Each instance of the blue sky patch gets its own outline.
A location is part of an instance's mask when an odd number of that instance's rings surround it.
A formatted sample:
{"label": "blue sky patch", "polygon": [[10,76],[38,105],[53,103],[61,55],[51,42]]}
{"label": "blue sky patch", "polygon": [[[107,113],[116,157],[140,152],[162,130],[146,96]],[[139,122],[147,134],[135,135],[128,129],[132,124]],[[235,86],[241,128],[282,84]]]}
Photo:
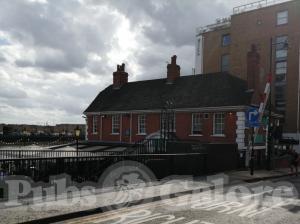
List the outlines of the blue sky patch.
{"label": "blue sky patch", "polygon": [[0,45],[10,45],[9,41],[4,38],[0,37]]}

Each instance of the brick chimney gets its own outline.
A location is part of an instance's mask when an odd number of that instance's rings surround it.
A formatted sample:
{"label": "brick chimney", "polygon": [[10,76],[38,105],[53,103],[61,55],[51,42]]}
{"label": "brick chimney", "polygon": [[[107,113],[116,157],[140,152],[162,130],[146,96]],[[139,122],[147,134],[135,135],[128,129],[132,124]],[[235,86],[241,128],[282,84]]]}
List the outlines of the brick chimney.
{"label": "brick chimney", "polygon": [[125,65],[124,63],[121,65],[117,65],[117,72],[116,70],[113,74],[113,88],[116,89],[120,89],[124,84],[128,83],[128,74],[129,73],[125,72]]}
{"label": "brick chimney", "polygon": [[260,101],[261,88],[260,83],[260,57],[259,52],[258,54],[255,44],[251,45],[251,50],[248,52],[247,57],[247,76],[248,90],[249,92],[253,92],[252,99],[252,103],[255,104],[259,103]]}
{"label": "brick chimney", "polygon": [[167,82],[168,84],[172,84],[176,79],[180,77],[180,66],[176,64],[176,61],[177,57],[175,54],[172,58],[171,56],[171,64],[168,64],[167,67]]}

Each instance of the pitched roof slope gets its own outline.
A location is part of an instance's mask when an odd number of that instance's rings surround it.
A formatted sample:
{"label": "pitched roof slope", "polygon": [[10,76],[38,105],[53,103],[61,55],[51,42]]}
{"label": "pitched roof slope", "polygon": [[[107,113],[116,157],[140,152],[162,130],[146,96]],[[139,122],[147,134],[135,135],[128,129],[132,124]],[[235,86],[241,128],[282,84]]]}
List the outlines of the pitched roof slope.
{"label": "pitched roof slope", "polygon": [[173,101],[175,108],[194,108],[209,107],[232,106],[248,105],[250,102],[250,97],[248,93],[246,93],[247,87],[247,83],[243,80],[226,73],[212,73],[214,74],[209,74],[189,76],[182,76],[176,80],[173,84],[166,84],[166,79],[159,79],[134,82],[130,82],[126,84],[119,89],[113,89],[112,85],[111,85],[98,94],[98,95],[85,111],[84,113],[93,112],[118,111],[141,110],[145,110],[162,109],[167,99]]}

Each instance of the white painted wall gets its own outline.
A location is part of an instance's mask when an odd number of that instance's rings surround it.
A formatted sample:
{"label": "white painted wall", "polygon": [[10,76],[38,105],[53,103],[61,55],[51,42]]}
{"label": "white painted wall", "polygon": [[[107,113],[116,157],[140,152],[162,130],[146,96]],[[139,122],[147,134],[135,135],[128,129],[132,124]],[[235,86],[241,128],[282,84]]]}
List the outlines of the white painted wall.
{"label": "white painted wall", "polygon": [[195,41],[195,73],[198,74],[203,74],[203,51],[204,37],[201,35],[197,35]]}
{"label": "white painted wall", "polygon": [[236,135],[237,135],[236,142],[238,145],[238,149],[241,150],[245,148],[245,116],[245,112],[237,112],[237,117],[236,126],[237,124]]}

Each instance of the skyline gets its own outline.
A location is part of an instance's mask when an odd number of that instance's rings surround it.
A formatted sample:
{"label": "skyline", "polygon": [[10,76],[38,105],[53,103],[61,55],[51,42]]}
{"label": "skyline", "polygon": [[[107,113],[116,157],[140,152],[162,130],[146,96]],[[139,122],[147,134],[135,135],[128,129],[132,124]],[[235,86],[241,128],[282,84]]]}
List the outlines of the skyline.
{"label": "skyline", "polygon": [[117,64],[126,63],[130,82],[147,79],[164,78],[166,73],[166,63],[173,54],[178,55],[178,64],[182,67],[182,75],[191,75],[194,66],[195,42],[195,28],[216,22],[215,19],[231,16],[233,7],[254,1],[231,0],[226,2],[218,0],[210,1],[206,0],[170,1],[113,0],[109,1],[84,0],[38,0],[10,1],[0,0],[0,123],[30,124],[85,123],[82,114],[90,102],[99,92],[112,83],[112,74],[115,70]]}

